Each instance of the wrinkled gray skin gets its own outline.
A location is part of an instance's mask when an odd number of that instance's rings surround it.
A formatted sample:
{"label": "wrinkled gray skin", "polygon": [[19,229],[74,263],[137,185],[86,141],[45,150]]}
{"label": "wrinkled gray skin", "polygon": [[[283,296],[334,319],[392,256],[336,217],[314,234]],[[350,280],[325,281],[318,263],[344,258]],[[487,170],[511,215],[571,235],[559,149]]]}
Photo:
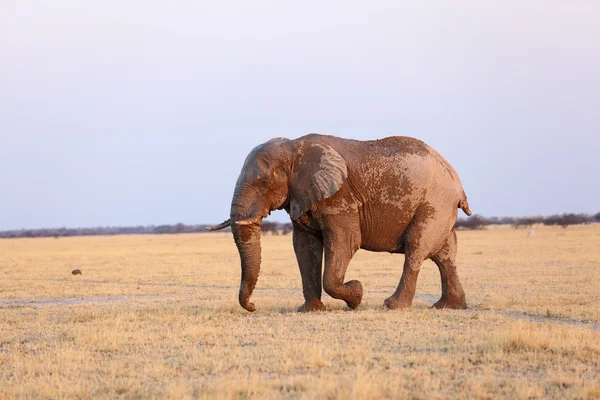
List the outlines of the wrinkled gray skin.
{"label": "wrinkled gray skin", "polygon": [[429,258],[438,266],[441,275],[442,297],[433,307],[442,308],[467,308],[466,298],[456,272],[457,239],[454,229],[458,207],[470,216],[467,199],[457,174],[445,159],[425,143],[409,137],[391,137],[374,141],[362,141],[312,134],[293,140],[278,138],[254,148],[248,156],[237,181],[231,207],[230,219],[208,230],[218,230],[230,225],[241,258],[242,274],[239,296],[239,304],[249,312],[256,309],[250,298],[257,282],[261,263],[260,222],[274,209],[285,209],[290,215],[293,225],[293,244],[301,274],[305,301],[298,311],[324,310],[321,300],[322,288],[333,298],[344,300],[352,310],[361,303],[363,292],[362,284],[355,279],[344,283],[345,274],[352,256],[360,248],[372,251],[405,254],[403,273],[395,293],[384,301],[388,308],[410,307],[415,293],[416,283],[422,262]]}

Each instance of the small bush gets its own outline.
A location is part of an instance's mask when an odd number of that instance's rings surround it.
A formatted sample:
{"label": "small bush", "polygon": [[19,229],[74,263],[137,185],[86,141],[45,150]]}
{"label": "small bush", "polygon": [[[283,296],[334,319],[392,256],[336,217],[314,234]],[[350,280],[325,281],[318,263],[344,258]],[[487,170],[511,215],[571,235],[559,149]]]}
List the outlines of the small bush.
{"label": "small bush", "polygon": [[481,230],[486,228],[484,227],[490,223],[483,217],[479,215],[474,215],[470,217],[465,219],[462,218],[458,219],[455,225],[456,229],[471,230]]}

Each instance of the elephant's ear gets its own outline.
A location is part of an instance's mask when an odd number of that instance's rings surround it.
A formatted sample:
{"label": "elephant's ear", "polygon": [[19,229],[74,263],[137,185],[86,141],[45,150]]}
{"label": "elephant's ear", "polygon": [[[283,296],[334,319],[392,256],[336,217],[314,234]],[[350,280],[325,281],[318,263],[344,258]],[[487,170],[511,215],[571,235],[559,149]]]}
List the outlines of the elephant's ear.
{"label": "elephant's ear", "polygon": [[290,216],[292,220],[296,220],[318,202],[334,195],[341,187],[348,175],[346,162],[337,151],[327,145],[319,143],[307,143],[301,147],[294,163],[290,189]]}

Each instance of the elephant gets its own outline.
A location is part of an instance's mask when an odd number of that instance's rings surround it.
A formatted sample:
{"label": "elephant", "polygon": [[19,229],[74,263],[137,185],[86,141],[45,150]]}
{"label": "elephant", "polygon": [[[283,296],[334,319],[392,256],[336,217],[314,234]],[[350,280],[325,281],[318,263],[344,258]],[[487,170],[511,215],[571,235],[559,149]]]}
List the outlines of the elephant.
{"label": "elephant", "polygon": [[363,289],[359,280],[344,281],[349,262],[358,249],[379,252],[400,253],[405,255],[402,275],[396,291],[383,302],[390,309],[411,307],[415,292],[417,279],[423,261],[431,259],[440,271],[442,296],[432,307],[460,309],[467,308],[466,297],[458,277],[456,263],[457,239],[454,227],[459,207],[466,215],[472,215],[466,195],[456,171],[438,152],[424,142],[414,138],[399,136],[367,141],[354,140],[319,134],[311,134],[292,140],[277,137],[254,148],[247,157],[235,186],[229,220],[206,229],[217,230],[230,226],[241,261],[241,282],[239,290],[239,304],[251,313],[257,309],[250,299],[257,282],[261,263],[260,223],[275,209],[283,209],[289,214],[293,227],[293,246],[300,271],[305,303],[298,308],[300,312],[325,310],[321,300],[322,288],[334,299],[341,299],[353,310],[362,302]]}

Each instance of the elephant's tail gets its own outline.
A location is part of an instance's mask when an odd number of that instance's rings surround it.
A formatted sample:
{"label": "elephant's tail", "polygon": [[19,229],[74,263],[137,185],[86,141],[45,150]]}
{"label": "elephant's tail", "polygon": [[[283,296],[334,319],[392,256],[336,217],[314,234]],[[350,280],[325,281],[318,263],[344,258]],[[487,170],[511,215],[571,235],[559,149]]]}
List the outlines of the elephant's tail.
{"label": "elephant's tail", "polygon": [[467,197],[464,191],[464,189],[462,193],[462,198],[460,199],[458,204],[458,208],[461,208],[463,211],[467,216],[471,216],[472,214],[471,210],[470,210]]}

